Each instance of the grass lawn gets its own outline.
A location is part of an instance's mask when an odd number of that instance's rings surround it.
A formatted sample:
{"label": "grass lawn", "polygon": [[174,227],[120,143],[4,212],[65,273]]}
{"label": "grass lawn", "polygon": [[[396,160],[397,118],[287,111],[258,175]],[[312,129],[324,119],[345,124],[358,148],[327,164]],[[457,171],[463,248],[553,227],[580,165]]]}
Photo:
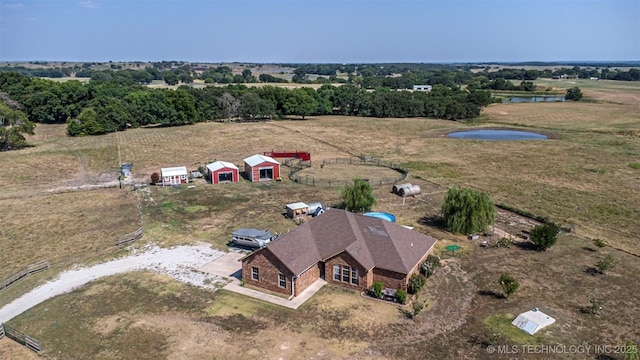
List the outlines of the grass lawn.
{"label": "grass lawn", "polygon": [[[215,186],[197,180],[192,188],[149,187],[132,192],[132,187],[78,190],[78,186],[103,184],[115,179],[120,162],[132,162],[134,179],[142,183],[162,167],[186,165],[192,171],[210,161],[225,160],[242,166],[242,158],[274,149],[310,151],[313,167],[304,171],[345,180],[374,173],[359,166],[320,167],[322,159],[368,155],[402,164],[410,171],[407,181],[421,186],[421,195],[404,199],[390,193],[391,186],[374,188],[377,203],[373,210],[393,213],[399,223],[441,239],[437,253],[450,243],[464,247],[462,252],[444,262],[419,295],[429,306],[412,321],[399,307],[367,299],[349,290],[327,286],[297,311],[279,308],[224,291],[206,292],[148,272],[110,277],[46,302],[9,322],[43,341],[48,356],[62,359],[99,358],[209,358],[214,350],[219,358],[420,358],[429,353],[432,358],[491,358],[484,348],[497,338],[500,344],[618,345],[628,340],[640,343],[637,295],[640,270],[638,238],[640,231],[640,168],[640,122],[638,84],[606,81],[540,80],[538,84],[560,88],[581,86],[588,102],[491,104],[473,123],[426,119],[387,119],[328,116],[258,123],[206,123],[174,128],[134,129],[98,137],[66,138],[64,125],[38,125],[28,148],[4,153],[0,159],[0,205],[11,211],[0,212],[0,276],[4,277],[26,265],[48,256],[54,268],[24,281],[0,294],[1,306],[75,263],[91,263],[124,253],[112,245],[117,236],[133,231],[143,223],[145,235],[134,247],[152,242],[164,247],[205,241],[224,251],[232,231],[245,226],[284,233],[297,225],[283,216],[285,203],[323,201],[333,205],[340,201],[340,188],[306,186],[289,181],[285,165],[281,182],[255,184],[248,182]],[[542,253],[517,245],[502,249],[488,249],[435,227],[445,190],[453,183],[486,191],[493,200],[551,219],[572,232],[562,234],[557,245]],[[446,133],[467,128],[506,128],[548,133],[550,141],[477,141],[446,138]],[[557,319],[557,323],[534,337],[523,336],[508,325],[511,318],[536,306]],[[536,223],[501,210],[496,224],[514,234]],[[506,301],[500,297],[498,278],[507,271],[521,283],[520,289]],[[616,259],[616,266],[605,275],[593,276],[585,271],[609,253]],[[603,303],[602,315],[597,318],[582,312],[592,295]],[[2,339],[0,353],[22,356]],[[608,246],[595,252],[591,239],[602,238]]]}

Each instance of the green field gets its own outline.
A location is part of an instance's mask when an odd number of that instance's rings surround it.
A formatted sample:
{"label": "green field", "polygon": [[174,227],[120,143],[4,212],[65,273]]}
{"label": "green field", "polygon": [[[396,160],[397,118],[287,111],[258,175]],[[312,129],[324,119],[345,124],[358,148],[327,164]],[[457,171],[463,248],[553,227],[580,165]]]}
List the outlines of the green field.
{"label": "green field", "polygon": [[[290,181],[283,165],[283,181],[266,184],[241,183],[215,186],[196,180],[195,187],[178,189],[154,187],[133,191],[131,187],[82,190],[77,186],[102,184],[116,179],[119,162],[132,162],[135,181],[144,182],[162,167],[186,165],[191,171],[213,160],[226,160],[241,166],[243,157],[272,150],[305,150],[313,154],[310,173],[339,178],[362,177],[362,167],[321,168],[322,159],[368,155],[402,164],[410,171],[407,181],[420,185],[423,194],[404,203],[385,186],[374,189],[378,203],[374,210],[395,213],[399,223],[463,247],[462,255],[451,259],[430,280],[420,296],[429,306],[413,321],[395,306],[371,302],[350,291],[328,286],[298,311],[280,309],[224,291],[210,293],[149,273],[113,276],[48,301],[9,322],[43,340],[46,355],[59,359],[105,358],[206,358],[214,350],[218,358],[417,358],[430,353],[432,358],[493,358],[484,350],[497,331],[500,344],[582,344],[618,345],[628,340],[640,343],[637,293],[639,289],[640,179],[640,152],[640,83],[575,80],[536,80],[536,84],[561,89],[579,85],[585,96],[585,102],[506,104],[491,104],[473,123],[426,119],[389,119],[331,116],[257,123],[206,123],[174,128],[135,129],[97,137],[66,138],[64,125],[38,125],[27,149],[3,153],[0,159],[0,205],[11,211],[0,212],[1,230],[0,277],[48,256],[54,268],[25,281],[0,294],[0,307],[75,263],[91,263],[124,253],[112,245],[117,237],[144,225],[145,235],[136,247],[152,242],[164,246],[205,242],[225,251],[230,232],[239,227],[263,228],[282,233],[297,226],[283,216],[285,204],[297,201],[339,203],[341,188],[307,186]],[[523,246],[489,250],[432,226],[446,189],[453,184],[485,190],[495,201],[553,220],[565,229],[556,246],[545,252],[534,252]],[[549,135],[550,140],[505,142],[450,139],[446,132],[471,128],[505,128],[535,131]],[[558,319],[558,323],[531,340],[511,333],[507,318],[538,306]],[[519,280],[522,288],[507,301],[492,295],[501,291],[497,279],[506,270]],[[502,210],[496,225],[514,234],[530,226],[533,222]],[[608,253],[616,258],[616,266],[605,276],[592,276],[585,271]],[[603,301],[603,314],[596,318],[580,311],[591,295]],[[23,356],[21,350],[0,341],[0,355]],[[608,246],[600,251],[593,249],[592,238],[604,239]],[[142,219],[138,217],[137,201],[141,203]],[[74,317],[64,320],[71,307]]]}

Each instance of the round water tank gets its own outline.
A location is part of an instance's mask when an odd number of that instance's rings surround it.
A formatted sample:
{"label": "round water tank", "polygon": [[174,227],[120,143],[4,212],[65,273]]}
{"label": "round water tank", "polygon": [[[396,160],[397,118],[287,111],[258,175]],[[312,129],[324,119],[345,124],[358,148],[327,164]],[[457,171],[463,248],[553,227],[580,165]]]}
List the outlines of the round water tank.
{"label": "round water tank", "polygon": [[310,214],[314,214],[318,208],[319,208],[323,209],[324,207],[322,203],[320,202],[315,202],[307,204],[308,208],[308,213]]}

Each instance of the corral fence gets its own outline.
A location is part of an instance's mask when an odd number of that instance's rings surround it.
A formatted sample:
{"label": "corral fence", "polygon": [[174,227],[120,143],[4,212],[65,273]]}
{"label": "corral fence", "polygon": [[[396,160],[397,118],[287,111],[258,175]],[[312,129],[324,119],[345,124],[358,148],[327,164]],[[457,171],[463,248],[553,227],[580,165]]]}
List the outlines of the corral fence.
{"label": "corral fence", "polygon": [[295,173],[312,166],[312,164],[311,160],[289,159],[287,159],[283,161],[283,165],[287,166],[290,168],[290,172],[289,176],[291,177]]}
{"label": "corral fence", "polygon": [[[363,156],[359,158],[337,158],[325,159],[322,161],[321,168],[326,165],[333,164],[365,165],[386,167],[394,170],[400,173],[395,177],[390,177],[370,179],[362,179],[369,182],[373,186],[381,186],[393,184],[405,180],[409,172],[398,163],[382,160],[369,156]],[[302,184],[316,186],[326,186],[330,187],[339,186],[347,186],[351,184],[352,180],[321,179],[306,175],[295,175],[299,171],[312,165],[310,164],[300,164],[304,161],[300,161],[297,165],[291,165],[291,170],[290,177],[292,181]]]}
{"label": "corral fence", "polygon": [[50,264],[49,259],[46,259],[30,264],[29,265],[6,278],[2,280],[0,292],[24,279],[30,275],[46,270],[50,268]]}
{"label": "corral fence", "polygon": [[3,323],[0,326],[0,338],[5,336],[19,343],[36,352],[40,353],[42,350],[41,342],[25,333],[21,332]]}
{"label": "corral fence", "polygon": [[126,245],[139,239],[142,238],[143,234],[143,228],[141,227],[131,233],[118,237],[116,244],[118,246]]}

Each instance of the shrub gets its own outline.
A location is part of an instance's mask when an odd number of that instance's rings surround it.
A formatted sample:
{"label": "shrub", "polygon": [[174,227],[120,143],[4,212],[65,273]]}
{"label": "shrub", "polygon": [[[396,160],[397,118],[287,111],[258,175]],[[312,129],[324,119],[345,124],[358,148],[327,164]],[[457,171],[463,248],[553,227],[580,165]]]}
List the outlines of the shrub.
{"label": "shrub", "polygon": [[155,173],[152,173],[150,178],[151,182],[151,184],[155,184],[159,182],[160,180],[160,176],[157,172],[153,172]]}
{"label": "shrub", "polygon": [[412,312],[412,317],[416,317],[424,308],[424,303],[416,298],[413,303],[412,306],[413,314]]}
{"label": "shrub", "polygon": [[440,259],[438,256],[434,255],[428,255],[427,259],[420,265],[420,269],[421,273],[426,277],[424,278],[429,278],[435,271],[436,267],[440,266]]}
{"label": "shrub", "polygon": [[633,169],[640,169],[640,163],[630,163],[628,166]]}
{"label": "shrub", "polygon": [[411,294],[415,294],[419,292],[420,290],[424,285],[426,281],[426,279],[422,276],[418,274],[413,274],[410,278],[407,287],[409,293]]}
{"label": "shrub", "polygon": [[594,239],[593,238],[593,243],[598,249],[606,247],[606,245],[604,241],[598,238]]}
{"label": "shrub", "polygon": [[406,304],[407,292],[402,289],[397,289],[396,294],[396,299],[402,304]]}
{"label": "shrub", "polygon": [[594,316],[598,316],[599,315],[601,310],[602,310],[602,306],[600,305],[599,301],[592,297],[590,298],[589,299],[589,306],[586,307],[586,311],[590,314]]}
{"label": "shrub", "polygon": [[513,239],[510,237],[502,237],[502,238],[496,241],[492,246],[492,247],[499,248],[506,248],[513,244]]}
{"label": "shrub", "polygon": [[516,292],[519,287],[519,283],[510,275],[506,273],[503,273],[500,278],[500,283],[501,285],[506,298],[508,299],[510,295]]}
{"label": "shrub", "polygon": [[543,251],[554,245],[556,242],[559,229],[557,225],[553,223],[549,223],[547,224],[539,225],[535,227],[531,230],[531,241],[537,245],[539,251]]}
{"label": "shrub", "polygon": [[612,255],[609,254],[604,258],[597,262],[595,266],[601,274],[605,274],[605,272],[611,269],[615,266],[615,260]]}
{"label": "shrub", "polygon": [[373,290],[374,296],[378,298],[382,298],[383,286],[384,285],[380,282],[375,282],[373,285]]}

